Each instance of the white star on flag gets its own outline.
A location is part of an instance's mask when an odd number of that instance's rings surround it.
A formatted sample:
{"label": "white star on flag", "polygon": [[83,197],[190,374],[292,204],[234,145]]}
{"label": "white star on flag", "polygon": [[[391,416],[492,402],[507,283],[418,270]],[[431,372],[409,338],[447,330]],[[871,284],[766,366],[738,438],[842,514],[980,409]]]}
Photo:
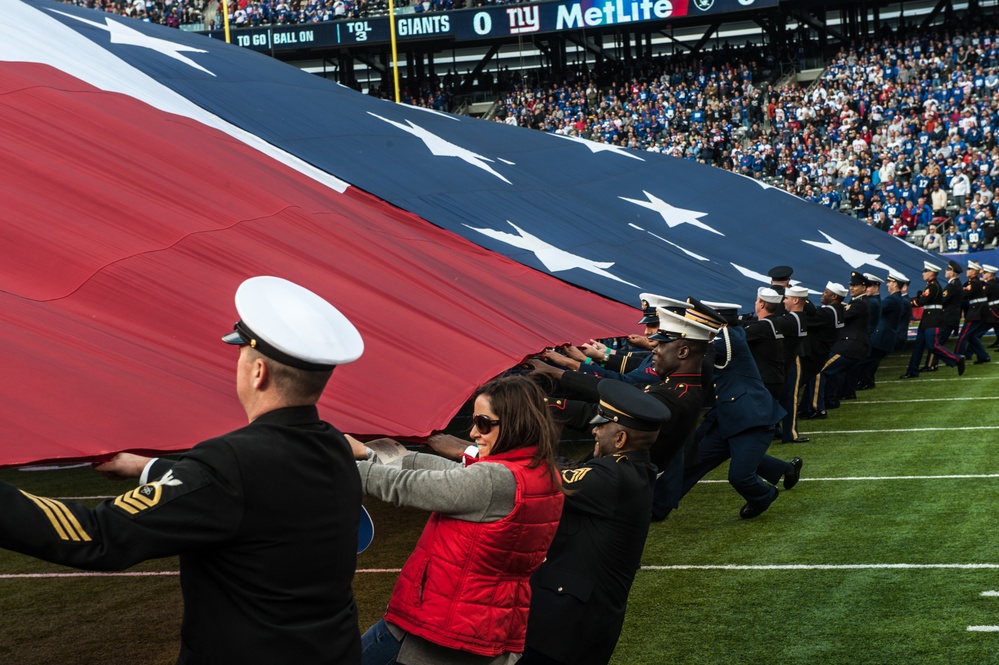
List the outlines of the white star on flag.
{"label": "white star on flag", "polygon": [[801,241],[823,250],[840,256],[851,268],[856,269],[864,265],[869,265],[889,271],[894,269],[879,260],[880,254],[867,253],[853,248],[835,239],[823,232],[818,232],[828,240],[825,243],[816,241],[804,240]]}
{"label": "white star on flag", "polygon": [[204,50],[178,44],[171,41],[149,36],[119,22],[106,18],[104,24],[75,16],[68,13],[55,10],[51,11],[108,32],[112,44],[130,45],[150,49],[204,72],[214,77],[214,73],[203,67],[180,53],[184,52],[199,53],[208,53]]}
{"label": "white star on flag", "polygon": [[700,217],[704,217],[709,213],[685,209],[673,206],[648,192],[643,190],[643,194],[647,197],[647,201],[622,197],[618,198],[651,210],[660,215],[671,229],[682,224],[688,224],[723,236],[726,235],[699,221]]}
{"label": "white star on flag", "polygon": [[559,134],[548,134],[551,136],[576,142],[588,148],[594,154],[601,152],[609,152],[641,161],[645,161],[644,159],[634,154],[623,147],[610,144],[596,142],[578,137]]}
{"label": "white star on flag", "polygon": [[570,253],[540,239],[523,230],[508,220],[508,224],[516,230],[517,234],[508,233],[491,229],[476,228],[467,224],[463,225],[489,237],[534,253],[538,260],[552,273],[577,268],[638,288],[635,284],[626,281],[612,274],[606,270],[615,264],[611,262],[596,262]]}
{"label": "white star on flag", "polygon": [[486,163],[494,161],[452,143],[407,120],[408,126],[385,118],[369,111],[370,115],[396,127],[420,139],[435,156],[455,157],[487,172],[508,184],[513,184]]}

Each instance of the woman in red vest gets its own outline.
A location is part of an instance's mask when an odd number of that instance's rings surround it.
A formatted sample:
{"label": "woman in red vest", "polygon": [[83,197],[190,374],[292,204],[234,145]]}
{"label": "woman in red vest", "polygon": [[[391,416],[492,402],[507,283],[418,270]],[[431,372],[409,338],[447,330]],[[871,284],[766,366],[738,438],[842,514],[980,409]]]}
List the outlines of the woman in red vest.
{"label": "woman in red vest", "polygon": [[[471,433],[479,454],[458,463],[430,454],[408,454],[390,465],[366,461],[358,464],[364,492],[393,503],[433,511],[421,537],[398,578],[385,616],[362,636],[363,665],[434,663],[511,664],[523,650],[530,599],[529,577],[543,561],[558,524],[564,499],[553,459],[559,433],[549,413],[541,390],[526,377],[504,377],[487,383],[476,391]],[[355,456],[366,456],[363,447],[355,446]]]}

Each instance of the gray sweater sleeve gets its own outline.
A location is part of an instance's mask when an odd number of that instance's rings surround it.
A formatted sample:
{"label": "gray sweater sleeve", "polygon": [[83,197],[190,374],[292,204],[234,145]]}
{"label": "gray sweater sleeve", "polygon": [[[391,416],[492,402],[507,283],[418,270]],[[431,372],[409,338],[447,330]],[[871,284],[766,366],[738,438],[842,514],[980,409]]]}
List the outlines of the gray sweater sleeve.
{"label": "gray sweater sleeve", "polygon": [[442,513],[454,518],[474,522],[493,522],[509,515],[515,505],[516,483],[512,472],[502,465],[479,462],[466,467],[437,456],[417,453],[402,458],[402,466],[359,462],[358,467],[364,493],[399,506],[407,506]]}

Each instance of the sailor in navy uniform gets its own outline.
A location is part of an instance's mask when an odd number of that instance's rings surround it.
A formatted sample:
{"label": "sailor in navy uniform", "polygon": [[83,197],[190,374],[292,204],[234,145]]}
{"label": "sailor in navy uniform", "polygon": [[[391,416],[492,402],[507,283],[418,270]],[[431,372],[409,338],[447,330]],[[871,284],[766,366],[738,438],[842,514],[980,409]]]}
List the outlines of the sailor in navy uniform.
{"label": "sailor in navy uniform", "polygon": [[755,304],[756,320],[744,323],[746,339],[765,386],[777,400],[781,397],[786,376],[785,339],[790,332],[787,320],[777,313],[779,309],[783,311],[783,295],[768,287],[759,287]]}
{"label": "sailor in navy uniform", "polygon": [[844,313],[843,326],[831,351],[831,355],[821,373],[822,386],[819,391],[824,397],[824,409],[838,408],[842,397],[850,394],[850,389],[846,384],[847,372],[855,365],[866,358],[869,345],[868,329],[869,309],[866,297],[867,280],[861,273],[852,272],[849,288],[851,299],[843,308]]}
{"label": "sailor in navy uniform", "polygon": [[0,543],[2,547],[65,565],[94,570],[120,570],[148,559],[180,554],[180,581],[185,605],[178,664],[360,663],[360,639],[352,590],[361,503],[360,482],[349,444],[338,430],[320,419],[315,405],[335,366],[355,361],[364,349],[359,333],[341,313],[314,293],[277,277],[255,277],[244,282],[235,293],[240,320],[224,341],[240,346],[237,368],[237,394],[250,422],[248,426],[198,444],[174,464],[123,453],[96,468],[106,475],[141,478],[141,486],[89,509],[78,503],[34,496],[0,482]]}
{"label": "sailor in navy uniform", "polygon": [[786,413],[779,426],[779,434],[783,443],[804,443],[810,440],[800,435],[797,428],[797,415],[799,395],[803,386],[802,361],[807,354],[808,344],[808,325],[804,310],[809,291],[803,287],[788,287],[784,293],[784,304],[786,311],[783,317],[785,326],[785,350],[786,376],[779,402]]}
{"label": "sailor in navy uniform", "polygon": [[804,405],[799,414],[801,420],[816,419],[823,419],[827,417],[824,402],[823,384],[820,372],[831,356],[831,350],[839,337],[840,330],[844,327],[844,309],[843,300],[849,292],[845,287],[835,282],[828,282],[820,299],[820,307],[809,314],[807,304],[805,310],[810,334],[808,351],[802,362],[802,372],[807,381],[803,400]]}
{"label": "sailor in navy uniform", "polygon": [[623,625],[629,592],[639,566],[650,523],[651,495],[657,469],[650,461],[649,448],[656,439],[661,425],[670,419],[670,411],[663,403],[633,386],[618,381],[604,380],[599,383],[600,402],[592,423],[595,441],[594,458],[582,465],[562,471],[563,485],[568,491],[561,519],[545,561],[531,577],[531,602],[523,664],[604,665],[610,660]]}

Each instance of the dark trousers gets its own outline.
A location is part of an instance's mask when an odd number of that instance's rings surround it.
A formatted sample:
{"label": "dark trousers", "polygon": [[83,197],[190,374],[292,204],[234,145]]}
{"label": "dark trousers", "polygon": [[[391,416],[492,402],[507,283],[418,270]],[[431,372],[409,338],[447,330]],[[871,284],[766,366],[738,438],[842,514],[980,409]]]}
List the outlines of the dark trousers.
{"label": "dark trousers", "polygon": [[982,321],[966,321],[960,333],[955,350],[956,356],[969,356],[973,353],[979,361],[984,361],[988,359],[989,355],[985,349],[981,341],[981,337],[987,329],[987,324]]}
{"label": "dark trousers", "polygon": [[726,438],[721,436],[716,425],[711,425],[705,433],[699,444],[701,462],[685,470],[682,492],[683,496],[706,474],[727,460],[731,459],[728,477],[728,482],[747,502],[755,507],[766,509],[777,497],[777,489],[762,480],[757,471],[763,465],[770,473],[779,465],[789,468],[790,464],[772,457],[765,462],[767,450],[773,438],[773,427],[767,426],[750,428]]}
{"label": "dark trousers", "polygon": [[882,360],[888,353],[888,351],[871,347],[869,358],[862,363],[858,363],[862,368],[857,386],[874,387],[876,374]]}
{"label": "dark trousers", "polygon": [[908,374],[919,375],[919,363],[924,349],[929,351],[930,357],[927,361],[927,366],[936,366],[936,359],[942,359],[945,364],[952,367],[957,365],[958,357],[943,346],[951,332],[949,328],[943,327],[935,328],[926,328],[918,331],[916,341],[907,371]]}
{"label": "dark trousers", "polygon": [[820,374],[819,399],[819,410],[838,407],[844,387],[847,373],[858,361],[857,359],[849,358],[836,354],[831,357]]}
{"label": "dark trousers", "polygon": [[656,519],[664,519],[673,509],[677,508],[683,492],[685,453],[682,447],[665,466],[654,485],[652,515]]}
{"label": "dark trousers", "polygon": [[786,412],[784,419],[780,422],[780,433],[783,441],[792,441],[798,437],[797,426],[797,413],[799,397],[801,390],[801,357],[795,357],[793,363],[789,363],[787,369],[787,376],[779,402]]}

